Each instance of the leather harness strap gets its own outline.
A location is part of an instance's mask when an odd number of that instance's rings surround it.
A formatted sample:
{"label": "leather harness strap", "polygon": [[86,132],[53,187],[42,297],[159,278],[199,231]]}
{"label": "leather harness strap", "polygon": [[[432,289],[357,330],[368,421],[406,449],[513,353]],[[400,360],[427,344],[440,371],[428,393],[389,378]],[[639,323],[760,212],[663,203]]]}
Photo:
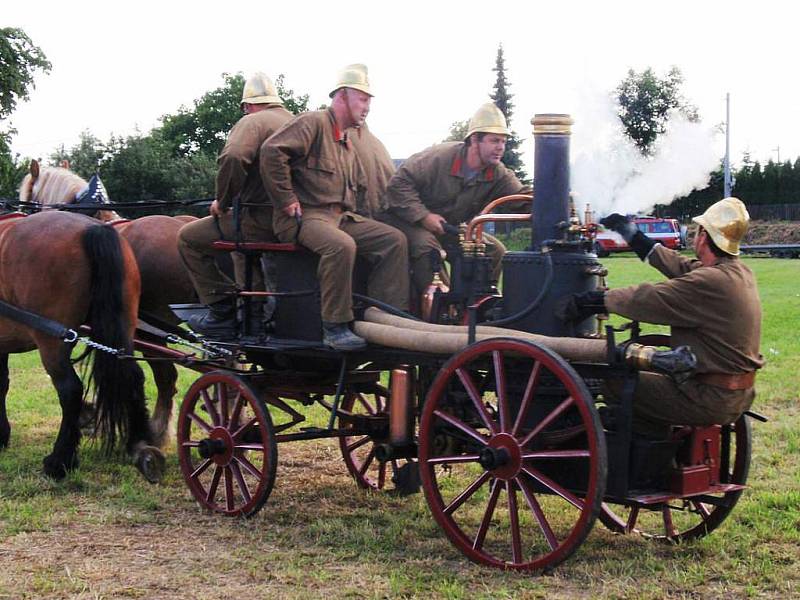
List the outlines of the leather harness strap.
{"label": "leather harness strap", "polygon": [[729,390],[744,390],[754,387],[756,372],[752,371],[750,372],[737,374],[717,373],[702,373],[695,376],[695,379],[701,383]]}

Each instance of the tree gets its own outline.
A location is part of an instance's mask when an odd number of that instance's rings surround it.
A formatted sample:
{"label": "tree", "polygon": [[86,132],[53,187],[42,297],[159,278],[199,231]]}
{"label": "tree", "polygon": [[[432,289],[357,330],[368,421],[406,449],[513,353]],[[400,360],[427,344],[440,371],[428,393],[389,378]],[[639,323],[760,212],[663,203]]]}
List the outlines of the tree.
{"label": "tree", "polygon": [[14,110],[20,100],[28,100],[30,91],[34,87],[34,75],[36,71],[50,72],[51,65],[44,54],[21,29],[11,28],[0,28],[0,197],[5,196],[10,197],[16,195],[16,188],[27,168],[27,163],[21,163],[18,156],[11,155],[10,142],[15,130],[10,127],[3,127],[2,123]]}
{"label": "tree", "polygon": [[615,91],[619,105],[618,113],[627,134],[644,154],[650,154],[654,143],[660,134],[664,133],[671,111],[678,110],[691,121],[699,120],[697,108],[686,100],[681,94],[680,88],[683,83],[683,77],[678,67],[673,67],[664,78],[659,78],[650,67],[639,73],[630,68],[627,76],[619,85]]}
{"label": "tree", "polygon": [[99,168],[106,154],[106,149],[103,143],[87,130],[81,133],[79,143],[67,151],[63,145],[56,149],[49,157],[51,165],[59,166],[62,161],[68,161],[70,170],[88,180]]}
{"label": "tree", "polygon": [[[501,43],[497,52],[495,68],[491,69],[497,74],[493,93],[490,97],[505,116],[506,122],[510,124],[514,106],[512,102],[513,95],[508,90],[509,84],[506,77],[503,48]],[[527,182],[527,177],[519,151],[521,141],[515,132],[511,130],[502,160],[504,164],[516,174],[520,181]]]}
{"label": "tree", "polygon": [[[193,110],[181,107],[176,115],[164,115],[161,119],[161,127],[164,140],[170,147],[174,156],[188,156],[198,152],[204,152],[216,157],[223,148],[229,131],[242,116],[240,105],[245,82],[245,78],[242,73],[231,74],[223,73],[224,85],[204,94],[201,98],[195,101]],[[280,74],[275,81],[276,91],[287,109],[294,114],[308,111],[309,94],[296,96],[293,90],[286,88],[284,75]]]}
{"label": "tree", "polygon": [[443,142],[456,141],[460,142],[465,139],[469,126],[469,119],[452,122],[450,128],[450,132],[448,136]]}

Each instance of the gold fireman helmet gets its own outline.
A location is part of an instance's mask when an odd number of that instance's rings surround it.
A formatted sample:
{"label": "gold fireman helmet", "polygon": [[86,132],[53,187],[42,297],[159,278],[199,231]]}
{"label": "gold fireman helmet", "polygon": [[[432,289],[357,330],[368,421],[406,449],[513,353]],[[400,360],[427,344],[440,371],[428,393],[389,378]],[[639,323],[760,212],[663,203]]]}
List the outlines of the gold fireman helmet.
{"label": "gold fireman helmet", "polygon": [[273,82],[268,76],[261,72],[255,72],[246,82],[244,86],[241,104],[282,104],[282,101],[278,95]]}
{"label": "gold fireman helmet", "polygon": [[719,201],[712,205],[701,215],[692,219],[696,223],[704,228],[717,246],[726,253],[735,256],[739,255],[740,251],[739,245],[748,228],[750,217],[744,204],[738,198],[729,197]]}
{"label": "gold fireman helmet", "polygon": [[500,109],[492,102],[487,102],[479,108],[470,120],[467,133],[464,140],[474,133],[491,133],[509,136],[510,134],[505,117]]}
{"label": "gold fireman helmet", "polygon": [[332,98],[337,91],[342,88],[351,88],[365,93],[372,97],[374,96],[370,89],[370,85],[368,77],[368,68],[363,64],[352,64],[346,66],[339,72],[336,85],[328,96]]}

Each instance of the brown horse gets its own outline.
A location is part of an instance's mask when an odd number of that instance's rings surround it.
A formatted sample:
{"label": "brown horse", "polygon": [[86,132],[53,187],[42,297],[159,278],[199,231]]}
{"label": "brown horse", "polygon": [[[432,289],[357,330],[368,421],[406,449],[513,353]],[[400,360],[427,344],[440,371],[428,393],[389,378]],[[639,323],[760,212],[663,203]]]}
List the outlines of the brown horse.
{"label": "brown horse", "polygon": [[[150,314],[175,326],[180,322],[169,308],[170,304],[196,302],[196,294],[180,257],[177,244],[178,232],[185,223],[196,219],[190,216],[176,216],[152,215],[117,224],[116,229],[129,243],[134,253],[141,275],[140,312],[145,321]],[[174,396],[176,392],[177,370],[172,362],[154,360],[149,362],[158,393],[151,426],[156,440],[160,446],[166,441]],[[140,332],[139,337],[145,340],[149,338],[148,334]],[[145,350],[145,359],[149,356]]]}
{"label": "brown horse", "polygon": [[[50,211],[28,216],[0,220],[0,300],[4,301],[4,317],[0,317],[0,449],[8,446],[11,429],[6,410],[6,396],[9,384],[8,354],[29,351],[38,348],[42,363],[57,391],[62,410],[62,422],[52,453],[44,459],[44,473],[58,479],[78,465],[77,449],[81,435],[79,419],[82,404],[83,386],[70,361],[72,346],[54,333],[55,323],[74,330],[85,323],[90,326],[93,339],[106,346],[131,353],[140,291],[140,280],[133,252],[113,228],[84,215]],[[143,372],[136,362],[119,358],[107,352],[95,351],[91,376],[96,390],[96,428],[108,452],[121,442],[147,480],[158,481],[163,473],[164,456],[152,443],[145,402]],[[19,309],[38,316],[26,319],[20,316]],[[50,320],[50,330],[45,329],[41,318]]]}
{"label": "brown horse", "polygon": [[[175,326],[180,322],[169,309],[170,304],[195,302],[197,298],[193,285],[182,263],[177,244],[178,232],[185,223],[193,221],[196,217],[185,215],[178,216],[152,215],[128,221],[120,218],[115,212],[102,210],[95,215],[98,219],[110,221],[131,246],[141,275],[141,286],[140,311],[145,315],[152,315]],[[72,204],[80,191],[86,188],[87,182],[64,167],[41,167],[32,160],[30,172],[22,182],[19,196],[21,201],[35,201],[45,206],[57,204]],[[151,424],[156,445],[162,446],[166,441],[178,374],[173,363],[157,360],[149,361],[158,394]],[[145,340],[159,342],[145,333],[138,333]],[[145,359],[150,355],[144,351]]]}

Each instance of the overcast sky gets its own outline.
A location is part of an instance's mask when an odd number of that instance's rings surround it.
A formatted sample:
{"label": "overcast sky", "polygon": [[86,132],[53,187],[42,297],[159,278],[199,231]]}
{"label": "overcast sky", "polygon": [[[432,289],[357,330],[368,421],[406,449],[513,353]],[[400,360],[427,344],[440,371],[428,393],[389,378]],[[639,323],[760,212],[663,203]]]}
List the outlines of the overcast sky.
{"label": "overcast sky", "polygon": [[[38,74],[30,102],[20,104],[11,120],[18,131],[11,148],[24,156],[45,157],[61,143],[69,148],[86,129],[105,141],[111,133],[125,135],[157,126],[160,115],[173,112],[221,84],[222,72],[285,74],[287,85],[299,93],[310,93],[312,107],[325,101],[339,67],[357,61],[368,65],[375,94],[368,123],[396,159],[404,157],[446,137],[452,121],[468,118],[488,96],[495,78],[492,70],[498,44],[503,43],[515,109],[512,127],[525,139],[526,163],[532,164],[531,117],[538,112],[567,112],[579,117],[594,114],[590,105],[617,85],[629,69],[655,68],[662,75],[674,64],[685,74],[684,94],[699,107],[702,120],[710,125],[725,121],[725,92],[731,92],[732,158],[737,163],[745,150],[758,160],[793,158],[800,154],[800,130],[797,63],[798,9],[790,2],[681,1],[639,2],[514,1],[494,2],[411,0],[388,2],[185,2],[181,1],[93,2],[3,2],[0,27],[22,27],[54,65],[50,75]],[[574,130],[593,131],[592,117],[577,118]],[[722,138],[717,140],[719,157],[725,152]]]}

